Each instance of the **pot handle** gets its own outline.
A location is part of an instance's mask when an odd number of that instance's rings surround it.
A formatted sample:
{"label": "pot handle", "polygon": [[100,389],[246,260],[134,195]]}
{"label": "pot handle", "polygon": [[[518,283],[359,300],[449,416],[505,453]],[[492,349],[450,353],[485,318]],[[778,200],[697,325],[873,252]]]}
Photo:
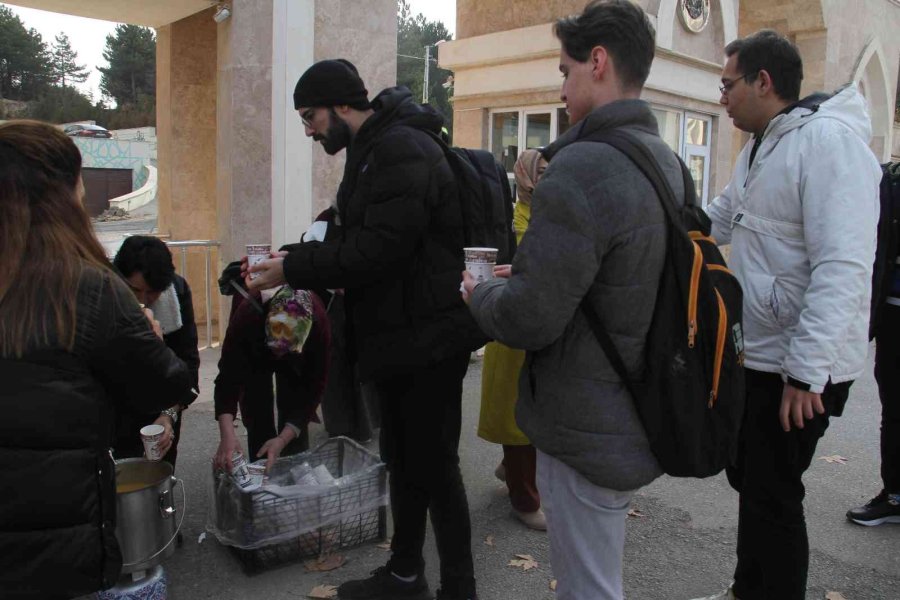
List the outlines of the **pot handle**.
{"label": "pot handle", "polygon": [[[141,560],[128,563],[123,563],[122,567],[131,567],[151,560],[163,553],[173,542],[176,539],[181,528],[186,514],[186,494],[184,482],[181,478],[171,477],[174,482],[173,487],[181,484],[182,502],[182,511],[181,518],[172,537],[162,548],[150,556]],[[169,489],[161,494],[159,500],[160,508],[163,518],[167,518],[177,512],[174,504],[164,507],[164,501],[169,493]]]}

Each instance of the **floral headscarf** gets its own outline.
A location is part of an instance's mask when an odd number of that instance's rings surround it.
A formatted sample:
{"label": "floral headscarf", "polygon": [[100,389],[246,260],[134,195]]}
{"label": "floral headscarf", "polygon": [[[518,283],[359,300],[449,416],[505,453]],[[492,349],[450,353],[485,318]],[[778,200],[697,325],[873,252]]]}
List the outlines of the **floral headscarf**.
{"label": "floral headscarf", "polygon": [[313,325],[313,305],[309,290],[295,290],[286,285],[277,291],[269,305],[266,321],[266,342],[268,347],[274,355],[280,358],[290,353],[300,354]]}

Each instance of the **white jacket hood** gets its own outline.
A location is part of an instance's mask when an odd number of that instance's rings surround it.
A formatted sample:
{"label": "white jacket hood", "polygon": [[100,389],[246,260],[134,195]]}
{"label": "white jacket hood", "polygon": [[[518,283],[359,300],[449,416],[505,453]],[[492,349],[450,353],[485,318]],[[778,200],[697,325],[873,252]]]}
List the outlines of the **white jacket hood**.
{"label": "white jacket hood", "polygon": [[768,126],[764,137],[773,136],[780,137],[788,132],[820,119],[834,119],[843,124],[867,145],[872,135],[871,122],[866,101],[854,84],[848,84],[833,95],[821,93],[813,94],[799,101],[791,111],[773,119]]}

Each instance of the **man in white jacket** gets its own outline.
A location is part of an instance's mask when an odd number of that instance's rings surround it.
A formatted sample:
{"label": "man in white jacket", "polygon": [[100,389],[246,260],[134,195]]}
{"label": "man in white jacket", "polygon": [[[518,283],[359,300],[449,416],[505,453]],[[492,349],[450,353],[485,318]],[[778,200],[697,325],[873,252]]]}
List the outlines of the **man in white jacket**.
{"label": "man in white jacket", "polygon": [[818,94],[799,100],[803,64],[795,46],[773,31],[762,31],[727,45],[720,100],[737,128],[754,134],[737,160],[731,182],[708,208],[717,242],[732,245],[729,265],[742,284],[747,404],[737,462],[728,470],[729,482],[740,494],[737,560],[733,586],[713,598],[802,600],[805,596],[809,554],[803,507],[805,490],[801,479],[831,418],[841,414],[852,381],[862,373],[868,345],[867,332],[878,210],[879,164],[867,145],[872,132],[864,98],[851,85],[831,96]]}

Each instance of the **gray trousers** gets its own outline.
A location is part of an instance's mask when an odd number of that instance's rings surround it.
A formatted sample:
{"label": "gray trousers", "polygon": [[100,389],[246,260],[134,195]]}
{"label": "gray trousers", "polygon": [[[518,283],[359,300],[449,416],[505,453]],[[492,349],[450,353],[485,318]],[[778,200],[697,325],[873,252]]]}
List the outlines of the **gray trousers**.
{"label": "gray trousers", "polygon": [[566,464],[538,450],[536,475],[538,488],[547,521],[553,572],[557,579],[556,600],[619,600],[623,599],[622,568],[626,516],[634,491],[623,492],[601,487],[592,483]]}

